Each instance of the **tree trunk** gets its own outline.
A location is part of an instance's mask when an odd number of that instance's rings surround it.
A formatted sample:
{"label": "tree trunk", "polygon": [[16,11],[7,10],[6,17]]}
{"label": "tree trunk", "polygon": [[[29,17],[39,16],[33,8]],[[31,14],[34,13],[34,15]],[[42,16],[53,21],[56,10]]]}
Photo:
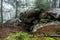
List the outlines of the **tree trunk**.
{"label": "tree trunk", "polygon": [[1,0],[1,24],[3,24],[3,17],[2,8],[2,4],[3,0]]}

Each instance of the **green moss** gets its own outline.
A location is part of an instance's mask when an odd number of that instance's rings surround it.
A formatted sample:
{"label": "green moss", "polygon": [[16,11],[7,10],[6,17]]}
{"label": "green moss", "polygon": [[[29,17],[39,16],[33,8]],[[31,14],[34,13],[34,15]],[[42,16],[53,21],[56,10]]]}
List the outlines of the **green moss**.
{"label": "green moss", "polygon": [[28,33],[23,32],[19,32],[15,34],[11,34],[4,40],[30,40],[29,35]]}
{"label": "green moss", "polygon": [[56,40],[54,38],[50,37],[38,37],[38,35],[34,35],[30,37],[30,35],[33,35],[25,32],[19,32],[14,34],[13,33],[11,34],[6,38],[4,39],[7,40]]}
{"label": "green moss", "polygon": [[54,38],[50,37],[45,37],[45,40],[56,40]]}

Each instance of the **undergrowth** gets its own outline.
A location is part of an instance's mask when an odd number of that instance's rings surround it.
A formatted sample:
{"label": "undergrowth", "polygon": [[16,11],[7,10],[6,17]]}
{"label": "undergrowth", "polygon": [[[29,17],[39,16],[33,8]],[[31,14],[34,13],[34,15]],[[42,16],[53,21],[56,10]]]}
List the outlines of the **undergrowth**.
{"label": "undergrowth", "polygon": [[37,35],[33,35],[25,32],[17,32],[19,33],[14,33],[16,34],[12,33],[6,38],[4,39],[7,40],[55,40],[55,38],[49,37],[38,37]]}

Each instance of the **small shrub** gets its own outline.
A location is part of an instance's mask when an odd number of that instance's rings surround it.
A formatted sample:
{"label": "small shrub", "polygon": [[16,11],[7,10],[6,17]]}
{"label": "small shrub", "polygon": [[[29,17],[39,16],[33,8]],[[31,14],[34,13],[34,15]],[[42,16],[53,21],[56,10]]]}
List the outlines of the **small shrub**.
{"label": "small shrub", "polygon": [[29,35],[28,33],[23,32],[19,32],[15,34],[11,34],[6,38],[4,39],[6,40],[30,40]]}

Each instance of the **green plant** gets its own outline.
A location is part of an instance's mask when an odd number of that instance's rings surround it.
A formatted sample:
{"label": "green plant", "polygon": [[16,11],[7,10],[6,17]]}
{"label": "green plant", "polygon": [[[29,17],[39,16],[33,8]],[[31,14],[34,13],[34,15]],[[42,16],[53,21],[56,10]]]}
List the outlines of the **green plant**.
{"label": "green plant", "polygon": [[45,0],[36,0],[35,5],[36,3],[36,8],[41,9],[45,9],[49,8],[49,3],[51,2],[47,2],[48,1],[46,0],[47,1],[45,2],[44,3]]}
{"label": "green plant", "polygon": [[50,37],[45,37],[45,40],[56,40],[54,38]]}
{"label": "green plant", "polygon": [[7,40],[56,40],[54,38],[50,37],[38,37],[38,35],[35,35],[31,36],[32,34],[24,32],[17,32],[19,33],[14,33],[16,34],[12,33],[6,38],[4,39]]}
{"label": "green plant", "polygon": [[6,38],[4,39],[7,40],[30,40],[29,35],[28,33],[23,32],[19,32],[15,34],[11,33],[13,34],[11,34]]}

